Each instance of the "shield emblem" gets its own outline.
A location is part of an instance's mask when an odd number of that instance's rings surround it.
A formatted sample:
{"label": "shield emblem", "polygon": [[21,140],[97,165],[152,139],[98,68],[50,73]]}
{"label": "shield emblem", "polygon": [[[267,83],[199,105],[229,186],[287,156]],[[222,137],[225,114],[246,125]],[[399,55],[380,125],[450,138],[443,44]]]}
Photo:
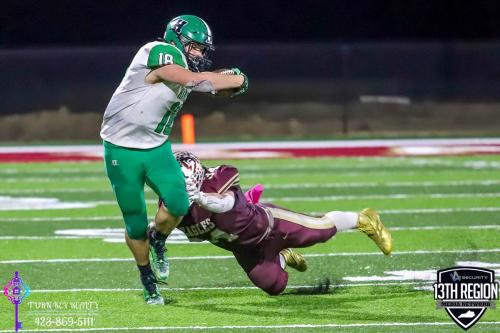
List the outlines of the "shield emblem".
{"label": "shield emblem", "polygon": [[[494,271],[488,269],[473,267],[455,267],[451,268],[445,269],[438,271],[438,283],[443,283],[458,284],[457,290],[462,292],[462,284],[466,284],[475,283],[479,284],[494,283]],[[472,299],[462,297],[464,293],[458,292],[457,297],[452,300],[448,300],[455,305],[444,305],[446,311],[451,318],[462,328],[466,330],[473,326],[483,315],[487,308],[479,306],[464,306],[464,303],[471,303]]]}

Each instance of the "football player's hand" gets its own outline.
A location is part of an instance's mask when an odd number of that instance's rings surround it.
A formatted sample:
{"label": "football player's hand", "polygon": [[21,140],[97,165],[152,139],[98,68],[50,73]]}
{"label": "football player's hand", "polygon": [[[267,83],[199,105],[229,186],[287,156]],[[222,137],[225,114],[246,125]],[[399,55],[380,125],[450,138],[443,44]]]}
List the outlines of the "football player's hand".
{"label": "football player's hand", "polygon": [[240,95],[244,93],[248,90],[249,84],[248,77],[238,68],[231,68],[231,72],[232,70],[235,74],[236,75],[242,75],[244,79],[244,80],[240,87],[236,92],[232,93],[230,97],[234,97]]}
{"label": "football player's hand", "polygon": [[186,180],[186,187],[188,195],[190,201],[196,203],[200,205],[206,205],[208,199],[207,197],[198,187],[192,180]]}
{"label": "football player's hand", "polygon": [[200,201],[201,197],[200,191],[197,185],[190,179],[186,179],[186,188],[189,199],[191,202],[195,202],[197,203]]}

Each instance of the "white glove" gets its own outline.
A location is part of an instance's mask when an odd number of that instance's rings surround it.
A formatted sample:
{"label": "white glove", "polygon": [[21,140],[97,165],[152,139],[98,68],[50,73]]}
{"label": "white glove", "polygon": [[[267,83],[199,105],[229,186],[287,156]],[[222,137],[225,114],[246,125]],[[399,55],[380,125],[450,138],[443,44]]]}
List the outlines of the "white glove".
{"label": "white glove", "polygon": [[207,210],[214,213],[223,213],[228,211],[232,209],[235,203],[234,195],[225,194],[227,195],[211,194],[206,194],[200,190],[196,184],[191,180],[186,179],[186,188],[190,202],[195,203]]}
{"label": "white glove", "polygon": [[188,195],[190,201],[195,203],[202,204],[204,197],[204,193],[200,191],[197,185],[190,179],[186,179],[186,188]]}

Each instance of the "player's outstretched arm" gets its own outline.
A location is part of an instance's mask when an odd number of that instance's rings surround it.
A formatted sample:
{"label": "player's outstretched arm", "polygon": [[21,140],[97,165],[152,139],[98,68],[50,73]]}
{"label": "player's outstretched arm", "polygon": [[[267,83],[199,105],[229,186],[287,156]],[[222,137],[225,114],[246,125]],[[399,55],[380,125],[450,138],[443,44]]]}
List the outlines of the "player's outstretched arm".
{"label": "player's outstretched arm", "polygon": [[199,192],[199,197],[194,201],[203,208],[214,213],[224,213],[230,211],[234,207],[235,201],[233,192],[229,191],[223,194]]}
{"label": "player's outstretched arm", "polygon": [[171,65],[163,66],[154,70],[147,75],[145,79],[146,82],[152,84],[166,81],[180,84],[187,87],[190,86],[196,91],[207,92],[239,88],[244,84],[245,80],[244,75],[227,75],[211,72],[200,72],[202,73],[193,72],[178,65],[172,64]]}
{"label": "player's outstretched arm", "polygon": [[234,207],[235,201],[234,193],[230,190],[225,192],[221,194],[217,193],[205,193],[199,190],[199,189],[195,184],[188,181],[186,183],[186,187],[190,200],[205,209],[211,212],[216,213],[224,213],[230,211]]}

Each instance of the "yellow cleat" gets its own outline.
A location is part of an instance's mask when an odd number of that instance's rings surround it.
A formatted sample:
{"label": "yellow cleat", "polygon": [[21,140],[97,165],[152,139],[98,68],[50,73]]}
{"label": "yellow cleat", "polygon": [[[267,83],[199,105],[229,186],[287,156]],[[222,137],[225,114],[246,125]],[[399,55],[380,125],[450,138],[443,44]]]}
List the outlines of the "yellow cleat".
{"label": "yellow cleat", "polygon": [[303,256],[300,254],[293,251],[289,248],[288,248],[281,251],[280,252],[283,256],[285,260],[287,266],[289,266],[300,272],[303,272],[307,270],[307,263]]}
{"label": "yellow cleat", "polygon": [[368,208],[364,208],[359,214],[357,225],[357,228],[371,238],[385,255],[389,255],[392,251],[392,239],[390,231],[385,227],[381,221],[378,213],[372,209]]}

